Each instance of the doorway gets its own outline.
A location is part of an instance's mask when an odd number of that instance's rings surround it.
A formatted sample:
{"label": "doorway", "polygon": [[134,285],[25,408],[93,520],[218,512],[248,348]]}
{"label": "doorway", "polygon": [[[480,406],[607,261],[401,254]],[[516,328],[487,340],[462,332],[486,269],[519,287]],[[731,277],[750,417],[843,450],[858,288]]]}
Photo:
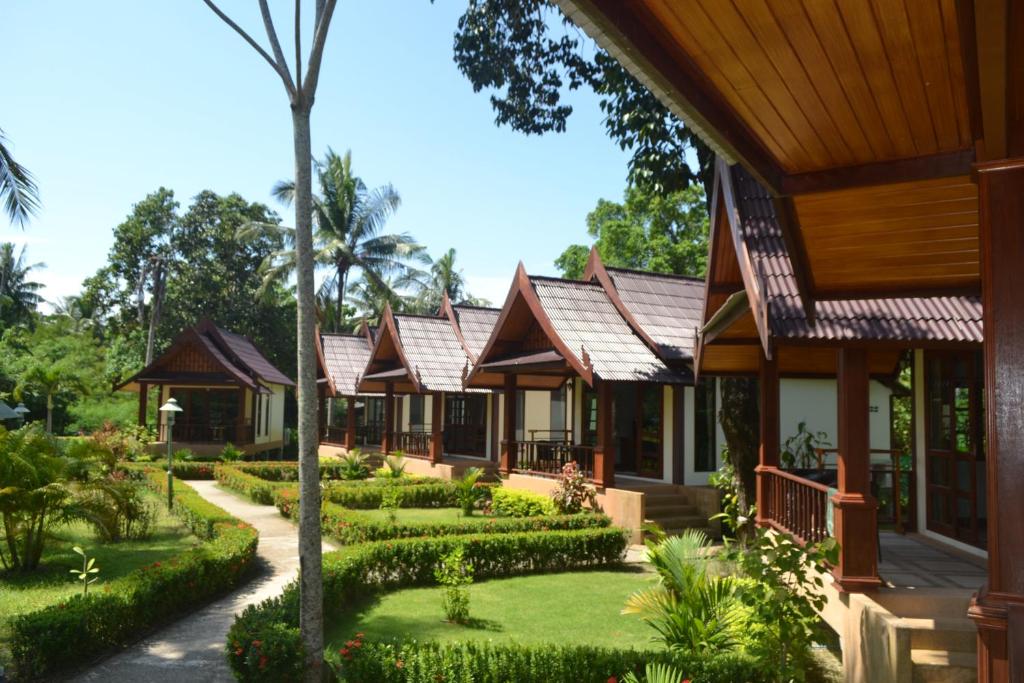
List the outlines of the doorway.
{"label": "doorway", "polygon": [[[487,457],[487,407],[485,394],[445,394],[443,431],[444,437],[444,452],[448,454]],[[431,418],[438,419],[438,415]]]}
{"label": "doorway", "polygon": [[925,353],[926,410],[926,523],[929,530],[984,549],[987,538],[986,481],[983,374],[981,352],[930,352]]}

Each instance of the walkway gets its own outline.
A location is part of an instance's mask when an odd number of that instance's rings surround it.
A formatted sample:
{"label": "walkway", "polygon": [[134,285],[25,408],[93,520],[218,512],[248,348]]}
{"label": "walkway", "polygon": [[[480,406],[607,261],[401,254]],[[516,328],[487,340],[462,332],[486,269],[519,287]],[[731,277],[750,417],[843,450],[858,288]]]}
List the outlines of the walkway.
{"label": "walkway", "polygon": [[969,595],[978,590],[987,579],[987,572],[985,560],[973,557],[925,537],[914,534],[901,535],[890,532],[882,532],[879,537],[881,549],[880,576],[892,587],[962,589]]}
{"label": "walkway", "polygon": [[[186,680],[191,683],[233,681],[224,653],[227,632],[236,615],[247,606],[279,594],[285,585],[295,577],[298,569],[297,530],[293,524],[279,515],[276,507],[257,505],[220,489],[211,481],[189,481],[190,485],[206,499],[255,527],[259,533],[258,560],[261,565],[257,577],[239,590],[177,621],[76,677],[73,681],[144,681],[148,683],[176,682]],[[324,551],[333,550],[333,546],[325,541]]]}

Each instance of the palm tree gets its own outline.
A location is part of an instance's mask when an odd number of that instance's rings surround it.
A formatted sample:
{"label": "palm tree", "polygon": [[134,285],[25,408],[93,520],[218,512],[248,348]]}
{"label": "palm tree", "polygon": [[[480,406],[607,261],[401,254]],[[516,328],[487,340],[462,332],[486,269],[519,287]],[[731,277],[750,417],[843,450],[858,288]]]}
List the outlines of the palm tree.
{"label": "palm tree", "polygon": [[0,128],[0,199],[4,202],[6,212],[11,223],[24,227],[29,217],[37,211],[39,206],[38,189],[30,172],[15,161],[5,143],[7,139]]}
{"label": "palm tree", "polygon": [[20,401],[26,391],[45,396],[47,409],[46,422],[46,432],[52,435],[53,427],[53,412],[56,396],[64,389],[84,390],[84,386],[79,369],[61,361],[54,363],[40,359],[27,367],[20,377],[14,391],[15,397]]}
{"label": "palm tree", "polygon": [[451,248],[436,260],[430,260],[429,273],[422,276],[415,275],[410,278],[411,285],[419,291],[413,307],[419,312],[430,313],[437,311],[445,294],[452,302],[479,305],[488,305],[488,301],[474,297],[467,291],[463,271],[455,266],[456,252],[455,248]]}
{"label": "palm tree", "polygon": [[380,283],[376,280],[370,279],[364,272],[362,277],[352,283],[349,287],[348,295],[350,303],[359,313],[359,321],[366,320],[371,324],[379,324],[386,306],[390,305],[393,311],[397,313],[409,308],[407,300],[397,292],[402,287],[390,278],[386,278]]}
{"label": "palm tree", "polygon": [[25,246],[15,256],[15,244],[3,242],[0,246],[0,322],[7,326],[28,318],[37,305],[44,301],[38,293],[44,286],[28,279],[31,271],[45,267],[43,263],[25,264]]}
{"label": "palm tree", "polygon": [[[386,287],[385,278],[390,275],[404,275],[408,269],[407,260],[415,258],[423,259],[424,251],[409,234],[383,234],[384,225],[402,203],[398,192],[389,184],[370,190],[351,169],[351,151],[341,157],[329,148],[323,160],[314,162],[320,193],[313,198],[313,209],[315,261],[318,266],[331,269],[332,274],[321,286],[321,298],[327,292],[333,292],[335,310],[332,319],[336,331],[342,324],[345,296],[350,282],[352,270],[357,269],[378,287]],[[294,233],[289,227],[262,225],[246,227],[246,232],[254,230],[271,230],[283,232],[287,248],[271,255],[263,265],[264,284],[285,279],[295,270]],[[294,201],[295,186],[293,181],[280,181],[272,190],[273,195],[287,206]]]}

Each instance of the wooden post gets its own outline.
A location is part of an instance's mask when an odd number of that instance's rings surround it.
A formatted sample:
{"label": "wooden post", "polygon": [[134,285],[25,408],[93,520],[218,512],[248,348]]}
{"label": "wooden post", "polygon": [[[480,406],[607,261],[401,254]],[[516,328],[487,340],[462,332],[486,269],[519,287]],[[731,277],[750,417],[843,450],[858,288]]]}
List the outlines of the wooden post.
{"label": "wooden post", "polygon": [[429,446],[429,459],[431,463],[440,463],[443,459],[442,422],[443,414],[443,396],[442,392],[433,392],[431,395],[431,436]]}
{"label": "wooden post", "polygon": [[147,418],[148,397],[149,387],[148,383],[140,382],[139,387],[140,396],[139,396],[138,419],[138,425],[142,427],[146,426]]}
{"label": "wooden post", "polygon": [[512,374],[506,374],[503,395],[504,440],[502,446],[500,461],[500,470],[508,476],[515,467],[515,456],[516,450],[515,435],[516,413],[516,376]]}
{"label": "wooden post", "polygon": [[1024,393],[1024,306],[1019,293],[1019,274],[1024,252],[1024,157],[978,166],[976,178],[979,186],[979,224],[981,247],[987,447],[986,453],[988,581],[974,598],[968,613],[978,627],[978,681],[1024,681],[1024,533],[1020,532],[1024,513],[1024,434],[1020,398]]}
{"label": "wooden post", "polygon": [[596,385],[598,397],[596,446],[594,456],[594,482],[599,487],[614,487],[615,444],[613,438],[613,385],[607,381],[597,380]]}
{"label": "wooden post", "polygon": [[869,373],[866,349],[841,348],[837,353],[838,385],[838,491],[833,498],[835,536],[841,547],[839,561],[833,572],[837,585],[842,591],[859,592],[881,586],[877,568],[877,502],[870,492]]}
{"label": "wooden post", "polygon": [[387,382],[385,386],[384,425],[384,431],[382,436],[381,451],[385,455],[390,453],[393,447],[394,411],[394,392],[393,383]]}
{"label": "wooden post", "polygon": [[322,442],[326,440],[327,427],[329,424],[329,416],[327,412],[326,384],[320,384],[318,388],[318,442]]}
{"label": "wooden post", "polygon": [[344,445],[347,451],[356,448],[356,410],[355,405],[356,401],[356,397],[349,395],[346,399],[346,429]]}
{"label": "wooden post", "polygon": [[[239,388],[239,407],[236,419],[235,438],[230,440],[236,445],[246,443],[255,442],[255,433],[253,430],[253,437],[250,442],[245,425],[245,408],[246,402],[247,390],[244,386]],[[253,404],[257,395],[253,391]]]}
{"label": "wooden post", "polygon": [[777,358],[768,359],[762,354],[760,359],[759,374],[759,419],[760,431],[759,462],[755,468],[756,478],[756,496],[757,500],[756,523],[761,526],[767,526],[770,518],[769,492],[765,473],[776,470],[779,466],[780,432],[780,387],[777,362]]}

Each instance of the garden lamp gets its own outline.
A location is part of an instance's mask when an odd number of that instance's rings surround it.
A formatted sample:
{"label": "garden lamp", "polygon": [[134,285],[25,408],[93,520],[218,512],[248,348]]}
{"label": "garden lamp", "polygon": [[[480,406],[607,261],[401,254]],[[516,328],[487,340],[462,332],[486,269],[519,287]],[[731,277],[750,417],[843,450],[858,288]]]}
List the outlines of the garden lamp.
{"label": "garden lamp", "polygon": [[17,413],[20,424],[24,424],[26,419],[26,415],[30,412],[23,402],[19,402],[17,406],[12,410]]}
{"label": "garden lamp", "polygon": [[168,509],[171,510],[173,503],[173,467],[172,432],[176,413],[183,412],[175,398],[170,398],[167,402],[159,408],[160,412],[165,414],[167,450],[167,483]]}

